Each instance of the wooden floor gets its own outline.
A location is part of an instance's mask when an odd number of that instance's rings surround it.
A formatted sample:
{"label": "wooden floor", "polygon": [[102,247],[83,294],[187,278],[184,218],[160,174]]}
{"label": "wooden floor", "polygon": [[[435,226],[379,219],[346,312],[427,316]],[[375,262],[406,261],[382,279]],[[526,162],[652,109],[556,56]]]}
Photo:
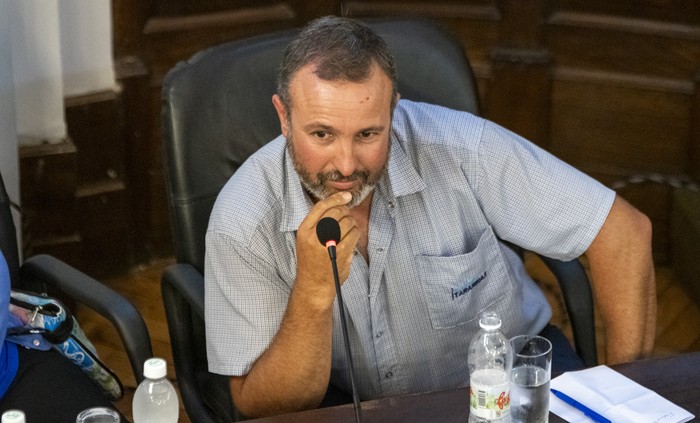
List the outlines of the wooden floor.
{"label": "wooden floor", "polygon": [[[659,356],[674,354],[690,351],[700,351],[700,309],[688,296],[682,287],[674,278],[671,270],[664,267],[658,267],[657,274],[658,314],[657,337],[654,355]],[[160,294],[160,275],[165,266],[173,262],[172,259],[162,259],[132,270],[129,274],[106,281],[110,286],[130,299],[143,315],[151,335],[155,355],[166,358],[170,364],[168,376],[177,384],[177,380],[173,368],[166,321]],[[131,399],[136,386],[127,357],[123,352],[116,333],[105,320],[87,308],[79,308],[76,313],[86,334],[95,344],[101,357],[120,377],[126,389],[126,396],[115,405],[122,413],[131,419]],[[539,282],[549,299],[554,311],[553,322],[564,329],[565,333],[571,333],[566,316],[553,279],[538,260],[529,258],[526,262],[528,270]],[[602,329],[598,330],[599,353],[604,351]],[[182,408],[179,422],[190,422]]]}

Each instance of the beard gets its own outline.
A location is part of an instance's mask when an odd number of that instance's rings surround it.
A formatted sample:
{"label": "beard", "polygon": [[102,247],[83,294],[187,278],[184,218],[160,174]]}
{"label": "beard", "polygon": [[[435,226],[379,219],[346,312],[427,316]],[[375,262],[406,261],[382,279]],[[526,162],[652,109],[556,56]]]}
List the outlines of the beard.
{"label": "beard", "polygon": [[386,160],[381,169],[375,172],[364,170],[355,170],[351,175],[345,176],[337,170],[317,173],[314,178],[311,174],[304,166],[299,159],[294,148],[290,130],[290,134],[286,141],[288,152],[290,153],[293,165],[300,178],[302,184],[309,194],[317,200],[322,200],[339,191],[327,185],[327,182],[352,182],[359,181],[360,183],[352,189],[347,191],[352,194],[352,199],[347,205],[352,208],[357,206],[362,203],[375,188],[377,183],[386,172],[387,164]]}

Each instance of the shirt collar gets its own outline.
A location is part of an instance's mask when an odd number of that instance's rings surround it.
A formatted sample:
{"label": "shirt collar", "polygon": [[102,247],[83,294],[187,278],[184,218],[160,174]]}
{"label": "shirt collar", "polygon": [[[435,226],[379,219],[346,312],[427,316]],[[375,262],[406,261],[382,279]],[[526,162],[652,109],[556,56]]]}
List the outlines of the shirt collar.
{"label": "shirt collar", "polygon": [[284,144],[284,163],[285,168],[282,174],[284,175],[284,187],[282,209],[283,213],[283,217],[280,224],[280,231],[285,232],[292,232],[297,230],[301,223],[312,208],[313,203],[303,187],[298,174],[295,169],[285,141]]}

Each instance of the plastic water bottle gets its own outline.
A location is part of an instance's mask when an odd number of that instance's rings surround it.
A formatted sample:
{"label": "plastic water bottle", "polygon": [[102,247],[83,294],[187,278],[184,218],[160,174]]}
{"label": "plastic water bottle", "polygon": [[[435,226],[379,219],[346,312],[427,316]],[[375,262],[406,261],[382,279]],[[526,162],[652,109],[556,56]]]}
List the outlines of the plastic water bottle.
{"label": "plastic water bottle", "polygon": [[24,412],[20,410],[13,409],[5,411],[2,415],[1,423],[25,423],[25,416]]}
{"label": "plastic water bottle", "polygon": [[139,384],[133,397],[132,408],[134,423],[177,423],[179,415],[179,403],[176,391],[167,378],[167,369],[165,360],[161,358],[152,358],[145,361],[144,366],[144,375],[145,379]]}
{"label": "plastic water bottle", "polygon": [[513,353],[509,341],[500,330],[502,322],[497,313],[486,311],[480,318],[479,324],[481,329],[475,336],[470,344],[468,354],[468,364],[470,375],[470,423],[479,423],[490,422],[507,423],[511,421],[510,416],[510,377]]}

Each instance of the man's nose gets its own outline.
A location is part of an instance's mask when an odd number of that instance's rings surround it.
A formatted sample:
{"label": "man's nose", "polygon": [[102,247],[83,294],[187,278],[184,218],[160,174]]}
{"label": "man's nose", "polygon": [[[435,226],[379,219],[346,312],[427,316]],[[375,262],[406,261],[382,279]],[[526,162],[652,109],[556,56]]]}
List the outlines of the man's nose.
{"label": "man's nose", "polygon": [[337,170],[345,177],[352,175],[355,171],[357,167],[357,161],[355,155],[353,142],[340,142],[336,150],[334,160],[334,164]]}

